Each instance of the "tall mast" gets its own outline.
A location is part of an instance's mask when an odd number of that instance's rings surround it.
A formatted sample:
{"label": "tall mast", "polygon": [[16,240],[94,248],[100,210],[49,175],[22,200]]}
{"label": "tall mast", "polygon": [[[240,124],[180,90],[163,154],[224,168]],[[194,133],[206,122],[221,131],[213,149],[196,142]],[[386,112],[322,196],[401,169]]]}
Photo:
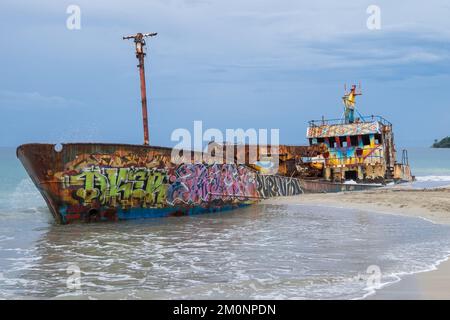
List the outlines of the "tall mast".
{"label": "tall mast", "polygon": [[122,40],[129,39],[133,39],[135,44],[136,50],[136,57],[139,62],[138,66],[140,75],[140,86],[141,92],[142,112],[143,124],[144,136],[144,145],[149,145],[149,138],[148,119],[147,108],[146,85],[145,76],[144,59],[145,55],[144,48],[146,44],[144,38],[148,37],[152,37],[157,35],[157,33],[137,33],[136,35],[128,36],[124,36]]}

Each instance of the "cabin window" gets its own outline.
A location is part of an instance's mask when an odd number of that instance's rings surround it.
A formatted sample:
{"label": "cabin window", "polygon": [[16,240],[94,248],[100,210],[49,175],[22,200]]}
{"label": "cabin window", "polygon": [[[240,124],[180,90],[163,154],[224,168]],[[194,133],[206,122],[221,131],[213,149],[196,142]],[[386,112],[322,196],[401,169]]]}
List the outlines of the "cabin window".
{"label": "cabin window", "polygon": [[362,137],[363,145],[366,146],[370,146],[370,136],[368,135],[363,135]]}
{"label": "cabin window", "polygon": [[329,143],[331,148],[336,148],[337,146],[336,139],[334,137],[330,137],[329,139]]}
{"label": "cabin window", "polygon": [[354,146],[355,147],[359,146],[358,137],[359,136],[351,136],[350,138],[351,142],[351,146]]}
{"label": "cabin window", "polygon": [[380,134],[376,134],[375,137],[375,144],[379,145],[380,143],[381,145],[382,138]]}
{"label": "cabin window", "polygon": [[347,180],[351,180],[356,181],[358,177],[357,172],[358,171],[346,171],[345,174],[345,179]]}
{"label": "cabin window", "polygon": [[349,146],[347,137],[346,136],[343,136],[339,137],[339,138],[341,146],[340,144],[340,146],[343,147],[347,147]]}
{"label": "cabin window", "polygon": [[309,139],[310,145],[315,145],[325,143],[325,138],[311,138]]}

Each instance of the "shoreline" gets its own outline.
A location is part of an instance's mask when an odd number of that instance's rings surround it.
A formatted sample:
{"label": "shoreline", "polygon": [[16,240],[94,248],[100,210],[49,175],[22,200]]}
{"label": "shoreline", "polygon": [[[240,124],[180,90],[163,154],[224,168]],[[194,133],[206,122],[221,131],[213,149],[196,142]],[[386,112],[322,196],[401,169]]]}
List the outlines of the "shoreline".
{"label": "shoreline", "polygon": [[[432,223],[450,225],[450,187],[430,189],[411,189],[399,187],[400,188],[385,188],[367,191],[318,194],[304,194],[297,196],[276,198],[264,200],[263,204],[303,205],[362,210],[382,214],[391,214],[424,219]],[[447,257],[435,263],[429,270],[399,276],[399,281],[385,284],[373,293],[365,295],[363,299],[376,300],[419,299],[431,300],[450,299],[450,252]]]}

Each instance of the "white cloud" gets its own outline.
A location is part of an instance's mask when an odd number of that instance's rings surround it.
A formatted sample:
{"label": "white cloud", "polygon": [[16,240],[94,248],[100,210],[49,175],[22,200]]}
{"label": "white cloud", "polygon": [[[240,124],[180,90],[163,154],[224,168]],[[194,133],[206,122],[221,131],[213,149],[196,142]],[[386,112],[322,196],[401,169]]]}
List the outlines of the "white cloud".
{"label": "white cloud", "polygon": [[[402,34],[414,35],[419,43],[423,39],[442,41],[450,40],[449,6],[446,0],[430,0],[425,3],[381,0],[375,2],[381,8],[382,28],[378,32],[366,29],[367,8],[374,1],[296,0],[162,0],[144,1],[132,0],[125,3],[121,1],[94,1],[80,0],[76,2],[82,10],[83,37],[86,50],[96,50],[100,33],[104,32],[105,36],[101,46],[106,49],[114,47],[111,39],[112,33],[147,32],[160,32],[154,45],[150,45],[151,50],[172,60],[171,65],[160,69],[171,70],[180,70],[180,65],[214,65],[219,68],[224,65],[257,66],[267,66],[319,68],[338,67],[342,62],[344,67],[350,67],[344,60],[354,58],[353,66],[386,64],[414,62],[433,63],[445,60],[448,54],[433,47],[422,46],[419,53],[411,53],[412,46],[401,42],[397,43],[388,40]],[[23,6],[19,0],[5,2],[10,11],[14,9],[31,13],[35,10],[54,16],[61,15],[61,19],[49,19],[58,25],[65,14],[65,3],[45,0]],[[365,40],[373,38],[375,32],[378,36],[372,44]],[[321,51],[320,48],[328,46],[330,50]],[[42,21],[35,21],[38,27],[42,25]],[[64,42],[63,36],[58,41]]]}

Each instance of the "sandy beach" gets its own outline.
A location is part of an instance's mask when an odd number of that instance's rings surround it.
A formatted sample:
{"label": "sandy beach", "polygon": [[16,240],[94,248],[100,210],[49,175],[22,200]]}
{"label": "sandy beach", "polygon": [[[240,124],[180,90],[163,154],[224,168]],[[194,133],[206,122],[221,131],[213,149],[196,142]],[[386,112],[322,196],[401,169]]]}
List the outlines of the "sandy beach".
{"label": "sandy beach", "polygon": [[[419,190],[399,187],[401,188],[385,188],[371,191],[322,194],[306,194],[294,197],[284,197],[265,200],[266,204],[298,204],[345,208],[357,209],[388,214],[396,214],[414,217],[423,218],[438,224],[450,224],[450,188],[446,188]],[[375,295],[371,295],[367,299],[450,299],[450,259],[439,264],[436,270],[416,274],[403,277],[401,281],[384,287],[377,291]]]}

